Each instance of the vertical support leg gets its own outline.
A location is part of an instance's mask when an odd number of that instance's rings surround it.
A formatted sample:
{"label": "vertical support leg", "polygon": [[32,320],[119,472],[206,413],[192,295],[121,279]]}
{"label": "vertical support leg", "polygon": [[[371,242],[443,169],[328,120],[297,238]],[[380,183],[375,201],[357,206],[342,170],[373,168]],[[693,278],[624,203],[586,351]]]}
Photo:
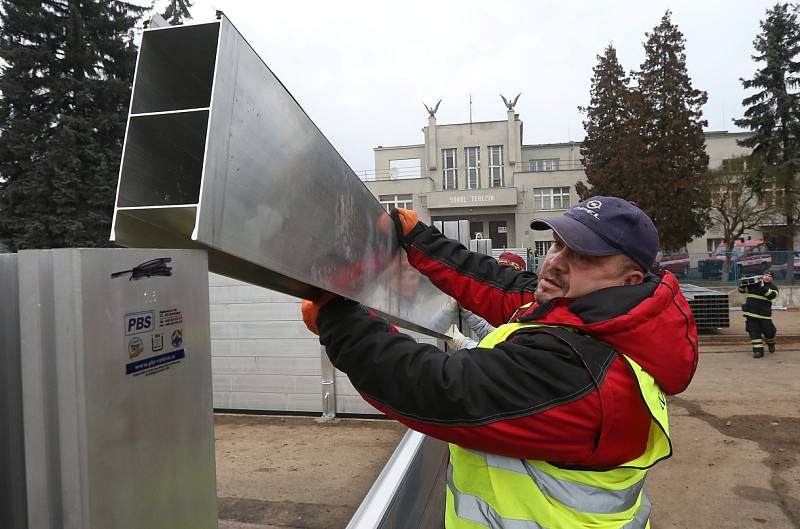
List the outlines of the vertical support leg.
{"label": "vertical support leg", "polygon": [[326,421],[334,420],[336,417],[336,402],[335,379],[335,369],[327,355],[325,346],[320,346],[321,356],[321,379],[322,401],[322,413],[321,420]]}

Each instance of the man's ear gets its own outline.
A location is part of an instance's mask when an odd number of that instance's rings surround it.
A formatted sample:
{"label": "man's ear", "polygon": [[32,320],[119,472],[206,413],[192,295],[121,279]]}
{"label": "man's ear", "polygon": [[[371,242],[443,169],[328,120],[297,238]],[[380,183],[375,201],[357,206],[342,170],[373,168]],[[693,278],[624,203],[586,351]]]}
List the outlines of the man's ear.
{"label": "man's ear", "polygon": [[641,271],[637,270],[633,270],[625,274],[624,285],[629,286],[642,284],[644,279],[644,275]]}

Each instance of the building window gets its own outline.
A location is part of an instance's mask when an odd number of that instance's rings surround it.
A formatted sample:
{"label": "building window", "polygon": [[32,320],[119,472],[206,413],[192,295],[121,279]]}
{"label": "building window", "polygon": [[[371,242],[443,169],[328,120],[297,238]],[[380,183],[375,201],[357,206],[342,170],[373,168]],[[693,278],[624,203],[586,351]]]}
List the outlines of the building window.
{"label": "building window", "polygon": [[400,160],[390,160],[390,167],[389,171],[390,179],[419,178],[422,176],[421,167],[421,159],[402,159]]}
{"label": "building window", "polygon": [[467,185],[467,189],[476,189],[480,188],[480,160],[479,147],[467,147],[464,149],[465,153],[465,162]]}
{"label": "building window", "polygon": [[569,187],[556,187],[554,188],[534,188],[534,208],[538,210],[547,210],[566,209],[570,208],[570,198]]}
{"label": "building window", "polygon": [[707,242],[707,250],[712,253],[716,251],[717,247],[718,247],[723,243],[723,239],[721,238],[708,238],[706,242]]}
{"label": "building window", "polygon": [[443,160],[442,164],[443,170],[443,189],[447,190],[456,189],[458,188],[457,170],[456,161],[456,149],[454,148],[442,150],[442,156]]}
{"label": "building window", "polygon": [[724,208],[722,209],[738,208],[739,204],[739,199],[742,192],[740,186],[737,186],[729,184],[716,184],[710,186],[710,191],[711,205],[717,209]]}
{"label": "building window", "polygon": [[740,158],[723,159],[721,163],[722,170],[726,173],[740,173],[745,171],[747,167],[746,160],[742,157],[738,157]]}
{"label": "building window", "polygon": [[773,178],[764,182],[762,190],[758,197],[757,202],[759,206],[774,206],[779,205],[783,202],[784,190]]}
{"label": "building window", "polygon": [[490,187],[504,187],[503,145],[488,146],[489,157]]}
{"label": "building window", "polygon": [[529,161],[529,172],[539,172],[558,171],[560,164],[560,159],[534,159]]}
{"label": "building window", "polygon": [[396,194],[392,195],[379,195],[379,202],[388,213],[394,206],[396,208],[413,209],[412,196],[411,194]]}
{"label": "building window", "polygon": [[555,241],[535,241],[535,255],[537,258],[544,257],[547,253],[554,242]]}

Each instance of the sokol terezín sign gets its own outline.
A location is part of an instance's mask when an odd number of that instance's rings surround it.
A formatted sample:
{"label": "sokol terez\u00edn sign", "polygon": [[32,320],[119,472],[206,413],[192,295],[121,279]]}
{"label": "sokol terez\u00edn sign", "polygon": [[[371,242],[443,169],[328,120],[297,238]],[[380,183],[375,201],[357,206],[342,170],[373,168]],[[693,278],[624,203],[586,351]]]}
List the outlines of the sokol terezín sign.
{"label": "sokol terez\u00edn sign", "polygon": [[427,194],[427,208],[433,208],[467,207],[482,206],[512,206],[517,204],[517,192],[516,188],[495,188],[493,189],[465,191],[450,191],[432,192]]}

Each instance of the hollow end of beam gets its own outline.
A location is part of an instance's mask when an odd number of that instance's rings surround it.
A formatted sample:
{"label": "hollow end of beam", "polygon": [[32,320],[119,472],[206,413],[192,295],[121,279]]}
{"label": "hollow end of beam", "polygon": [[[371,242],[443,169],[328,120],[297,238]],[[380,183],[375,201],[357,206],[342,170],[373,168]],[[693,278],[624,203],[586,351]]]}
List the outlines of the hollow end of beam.
{"label": "hollow end of beam", "polygon": [[186,248],[191,249],[203,247],[190,238],[195,225],[197,210],[197,205],[185,205],[168,207],[117,208],[115,212],[115,221],[111,239],[122,246],[133,247]]}
{"label": "hollow end of beam", "polygon": [[217,21],[213,23],[174,27],[159,31],[147,31],[143,34],[132,98],[131,113],[135,114],[205,107],[210,105],[213,83],[220,25]]}
{"label": "hollow end of beam", "polygon": [[125,149],[123,156],[117,207],[165,206],[195,204],[199,201],[209,111],[204,109],[191,112],[185,112],[131,116],[128,128]]}

